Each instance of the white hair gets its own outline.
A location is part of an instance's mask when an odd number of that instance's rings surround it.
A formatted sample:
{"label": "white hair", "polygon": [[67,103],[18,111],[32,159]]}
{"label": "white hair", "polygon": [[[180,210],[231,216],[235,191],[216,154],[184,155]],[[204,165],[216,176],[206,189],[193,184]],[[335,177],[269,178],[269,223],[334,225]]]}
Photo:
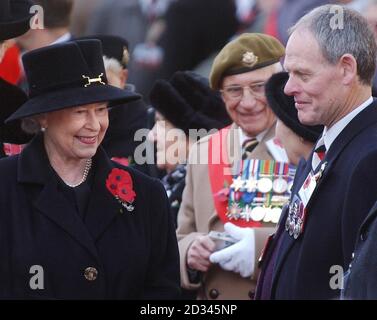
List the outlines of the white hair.
{"label": "white hair", "polygon": [[111,71],[117,74],[121,73],[123,70],[123,68],[119,61],[114,58],[109,58],[105,56],[103,56],[104,65],[105,67],[106,73],[110,71]]}

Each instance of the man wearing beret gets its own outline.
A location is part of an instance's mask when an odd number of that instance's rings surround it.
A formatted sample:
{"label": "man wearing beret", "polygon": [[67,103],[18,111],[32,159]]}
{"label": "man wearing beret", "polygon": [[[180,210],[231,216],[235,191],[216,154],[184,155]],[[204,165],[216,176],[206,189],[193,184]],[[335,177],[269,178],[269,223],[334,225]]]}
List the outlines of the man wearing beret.
{"label": "man wearing beret", "polygon": [[[231,126],[202,139],[191,148],[188,164],[185,189],[180,210],[178,214],[178,224],[177,233],[179,242],[181,271],[181,284],[185,289],[199,290],[198,299],[252,299],[254,295],[256,263],[268,234],[272,232],[274,225],[262,223],[261,228],[241,228],[240,225],[252,227],[254,222],[240,219],[239,221],[232,220],[228,232],[235,237],[249,239],[245,244],[254,248],[254,256],[243,257],[241,250],[233,254],[232,258],[228,257],[209,260],[215,249],[215,244],[208,234],[212,231],[224,231],[224,205],[217,196],[230,172],[226,172],[226,168],[232,170],[240,158],[249,158],[267,160],[272,159],[265,142],[274,137],[275,116],[267,104],[264,92],[264,85],[271,75],[281,70],[280,59],[284,54],[284,48],[279,41],[270,36],[259,34],[243,34],[225,46],[218,55],[213,63],[210,79],[212,89],[220,91],[228,112],[233,122]],[[220,154],[220,162],[215,159]],[[252,233],[246,237],[245,232]],[[251,268],[249,261],[253,262]]]}

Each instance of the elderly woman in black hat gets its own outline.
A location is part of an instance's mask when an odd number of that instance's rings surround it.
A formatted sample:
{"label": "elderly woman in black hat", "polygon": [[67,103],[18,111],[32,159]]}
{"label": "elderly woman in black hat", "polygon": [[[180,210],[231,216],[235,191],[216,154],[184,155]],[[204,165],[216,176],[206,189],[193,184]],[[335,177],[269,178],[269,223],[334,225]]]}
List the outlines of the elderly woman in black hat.
{"label": "elderly woman in black hat", "polygon": [[162,181],[167,192],[172,212],[176,219],[182,198],[182,193],[185,185],[186,167],[186,163],[191,145],[200,138],[209,133],[213,129],[220,129],[230,124],[230,119],[226,111],[225,106],[220,96],[209,88],[208,80],[193,72],[187,71],[177,71],[169,81],[161,80],[156,81],[150,93],[149,97],[153,107],[156,109],[155,124],[150,133],[148,139],[156,143],[156,161],[158,168],[167,172],[167,175],[163,177]]}
{"label": "elderly woman in black hat", "polygon": [[284,88],[289,76],[287,72],[281,72],[273,75],[266,84],[266,97],[269,105],[277,117],[277,121],[275,135],[281,143],[286,151],[289,161],[296,166],[301,158],[307,159],[312,151],[314,145],[319,138],[323,131],[323,126],[309,126],[301,124],[298,117],[293,96],[287,96],[284,92]]}
{"label": "elderly woman in black hat", "polygon": [[164,188],[159,182],[111,161],[100,146],[108,125],[108,108],[141,98],[137,94],[109,86],[105,75],[100,40],[86,40],[55,45],[33,51],[24,55],[23,60],[26,74],[30,87],[29,100],[18,109],[7,121],[33,117],[41,127],[41,131],[19,155],[0,160],[0,298],[45,299],[173,299],[179,292],[179,273],[177,244]]}

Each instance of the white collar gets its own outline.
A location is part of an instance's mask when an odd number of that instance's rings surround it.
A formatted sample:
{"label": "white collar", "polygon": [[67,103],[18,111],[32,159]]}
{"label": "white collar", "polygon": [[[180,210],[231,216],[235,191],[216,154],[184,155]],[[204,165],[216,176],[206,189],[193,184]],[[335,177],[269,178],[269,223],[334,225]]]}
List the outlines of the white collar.
{"label": "white collar", "polygon": [[65,42],[70,40],[71,38],[71,33],[68,32],[64,34],[57,39],[52,43],[51,44],[51,45]]}
{"label": "white collar", "polygon": [[345,116],[329,128],[325,127],[321,139],[323,139],[327,151],[330,147],[337,137],[343,130],[356,116],[373,102],[373,98],[369,97],[366,101],[356,108],[351,112]]}
{"label": "white collar", "polygon": [[[244,141],[247,139],[254,138],[249,136],[239,127],[238,128],[239,132],[240,146],[242,146]],[[259,143],[261,142],[268,131],[270,129],[266,129],[266,130],[260,133],[255,137]]]}

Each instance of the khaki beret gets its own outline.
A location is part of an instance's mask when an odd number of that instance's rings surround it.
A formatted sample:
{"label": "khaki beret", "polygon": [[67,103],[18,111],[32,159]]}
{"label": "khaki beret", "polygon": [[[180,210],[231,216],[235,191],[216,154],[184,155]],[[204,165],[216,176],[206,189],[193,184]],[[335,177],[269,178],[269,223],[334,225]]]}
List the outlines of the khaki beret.
{"label": "khaki beret", "polygon": [[266,34],[254,33],[244,33],[226,45],[216,57],[213,63],[209,79],[211,88],[216,90],[220,87],[222,79],[226,76],[248,72],[277,63],[284,54],[285,50],[284,46],[275,38]]}

